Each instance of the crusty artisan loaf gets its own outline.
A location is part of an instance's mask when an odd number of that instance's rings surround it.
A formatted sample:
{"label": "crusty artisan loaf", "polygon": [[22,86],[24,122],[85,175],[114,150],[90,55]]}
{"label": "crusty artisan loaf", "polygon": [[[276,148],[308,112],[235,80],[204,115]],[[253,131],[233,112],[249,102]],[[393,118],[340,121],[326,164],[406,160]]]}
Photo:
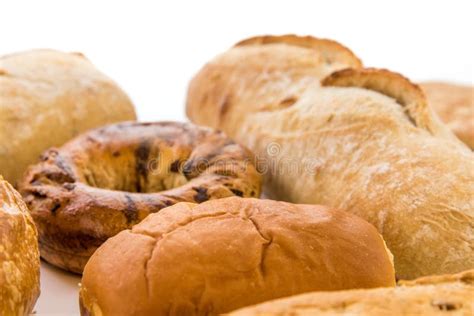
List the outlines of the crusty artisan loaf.
{"label": "crusty artisan loaf", "polygon": [[464,85],[441,82],[425,82],[420,84],[427,98],[429,104],[440,117],[442,121],[446,123],[460,139],[472,149],[474,149],[474,87]]}
{"label": "crusty artisan loaf", "polygon": [[40,266],[40,260],[37,241],[37,234],[35,226],[21,197],[12,187],[11,185],[0,176],[0,315],[28,315],[32,310],[40,292],[39,280]]}
{"label": "crusty artisan loaf", "polygon": [[85,268],[81,283],[80,298],[82,315],[213,315],[267,300],[309,291],[394,286],[394,272],[390,255],[381,237],[373,226],[356,216],[322,206],[308,205],[297,205],[281,202],[248,198],[232,197],[205,202],[200,204],[180,203],[149,216],[130,230],[124,231],[106,241],[92,256]]}
{"label": "crusty artisan loaf", "polygon": [[[351,212],[364,218],[376,226],[394,255],[397,275],[401,278],[413,278],[425,275],[454,273],[474,267],[474,155],[430,110],[420,89],[402,76],[388,71],[356,68],[338,71],[323,80],[324,88],[319,83],[321,79],[318,70],[310,71],[307,67],[325,68],[326,64],[307,65],[295,57],[299,54],[305,56],[312,53],[317,61],[320,53],[301,47],[293,47],[284,41],[276,44],[234,47],[205,66],[190,83],[186,112],[192,121],[224,130],[229,135],[253,150],[259,159],[258,165],[264,165],[264,192],[270,197],[297,203],[310,203],[328,205]],[[294,52],[286,61],[279,51],[288,49]],[[277,62],[273,61],[274,50]]]}
{"label": "crusty artisan loaf", "polygon": [[[186,111],[189,118],[194,121],[210,126],[233,131],[240,127],[241,121],[250,112],[268,111],[290,107],[296,102],[295,96],[299,95],[308,86],[318,86],[321,78],[335,71],[350,67],[358,68],[362,66],[360,60],[347,48],[334,41],[309,37],[299,37],[292,35],[284,36],[268,36],[251,38],[238,43],[235,47],[211,61],[200,71],[190,83]],[[260,91],[257,102],[255,102],[255,91]],[[234,103],[245,104],[243,109]]]}
{"label": "crusty artisan loaf", "polygon": [[69,54],[51,50],[34,50],[0,57],[0,173],[13,185],[23,173],[27,165],[36,161],[44,150],[52,146],[58,146],[85,130],[113,122],[135,119],[134,107],[128,97],[115,83],[101,73],[81,54]]}
{"label": "crusty artisan loaf", "polygon": [[267,302],[235,311],[229,314],[233,316],[270,316],[275,315],[282,316],[329,315],[394,316],[405,315],[409,316],[416,315],[443,315],[466,316],[474,314],[474,270],[469,270],[458,274],[426,277],[408,282],[400,282],[400,286],[393,288],[387,288],[360,290],[351,290],[331,292],[313,292]]}

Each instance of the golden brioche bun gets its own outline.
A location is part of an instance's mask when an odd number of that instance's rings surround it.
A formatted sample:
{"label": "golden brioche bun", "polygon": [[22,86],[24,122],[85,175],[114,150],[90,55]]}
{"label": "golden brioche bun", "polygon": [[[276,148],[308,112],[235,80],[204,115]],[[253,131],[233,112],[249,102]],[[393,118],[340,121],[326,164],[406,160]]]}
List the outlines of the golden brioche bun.
{"label": "golden brioche bun", "polygon": [[356,216],[322,206],[289,204],[284,202],[246,198],[231,197],[205,202],[200,204],[180,203],[151,215],[130,230],[123,231],[103,244],[94,254],[85,267],[80,294],[83,315],[196,315],[217,314],[271,299],[310,291],[395,286],[394,271],[390,255],[381,237],[373,226]]}

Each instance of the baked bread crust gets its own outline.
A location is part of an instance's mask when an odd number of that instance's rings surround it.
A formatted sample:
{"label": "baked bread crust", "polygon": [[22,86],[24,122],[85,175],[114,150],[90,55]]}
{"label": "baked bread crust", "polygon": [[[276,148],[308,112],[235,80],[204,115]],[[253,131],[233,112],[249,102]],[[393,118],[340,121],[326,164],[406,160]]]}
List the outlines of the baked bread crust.
{"label": "baked bread crust", "polygon": [[[186,113],[191,120],[199,121],[200,117],[206,117],[206,125],[221,129],[238,129],[241,121],[248,113],[286,108],[294,104],[296,95],[300,94],[307,86],[318,85],[321,78],[335,71],[351,67],[361,67],[361,62],[350,50],[338,43],[330,40],[320,39],[308,36],[300,37],[293,35],[263,36],[250,38],[241,42],[224,54],[218,56],[210,62],[194,77],[189,86]],[[255,102],[253,93],[247,93],[256,90],[266,91],[259,96],[259,103]],[[234,107],[236,102],[247,104],[244,110]],[[291,86],[282,84],[282,82],[292,82]],[[224,126],[224,121],[233,126]]]}
{"label": "baked bread crust", "polygon": [[83,131],[110,123],[136,119],[132,103],[125,93],[111,80],[102,74],[82,55],[75,53],[69,54],[51,50],[34,50],[0,57],[0,172],[11,184],[16,184],[28,165],[35,162],[41,153],[49,147],[61,145]]}
{"label": "baked bread crust", "polygon": [[283,44],[311,49],[324,56],[326,63],[330,64],[337,63],[344,64],[352,68],[360,68],[363,66],[361,60],[349,49],[340,43],[329,39],[322,39],[311,36],[300,36],[291,34],[276,36],[272,35],[256,36],[240,41],[234,46],[239,46],[279,44]]}
{"label": "baked bread crust", "polygon": [[334,292],[314,292],[267,302],[230,313],[229,315],[236,316],[264,315],[266,316],[277,315],[281,316],[288,315],[296,316],[311,315],[385,315],[389,316],[408,315],[472,315],[474,308],[473,300],[474,294],[474,269],[453,275],[433,276],[406,282],[399,282],[399,286],[395,288],[386,288],[362,290],[353,290]]}
{"label": "baked bread crust", "polygon": [[429,104],[447,126],[450,127],[457,137],[472,149],[474,149],[474,87],[465,85],[455,84],[444,82],[424,82],[420,84],[427,97]]}
{"label": "baked bread crust", "polygon": [[322,86],[351,87],[358,87],[378,92],[394,99],[403,109],[406,115],[415,126],[426,130],[431,134],[437,137],[444,138],[458,143],[458,140],[446,125],[442,124],[427,103],[426,97],[418,85],[414,84],[408,79],[400,74],[384,69],[368,68],[362,69],[346,69],[334,72],[321,81]]}
{"label": "baked bread crust", "polygon": [[40,293],[40,264],[37,240],[37,231],[25,205],[20,196],[13,188],[13,187],[0,176],[0,315],[27,315],[31,312]]}
{"label": "baked bread crust", "polygon": [[[399,278],[414,278],[425,275],[455,273],[474,267],[474,165],[473,153],[463,144],[432,114],[419,88],[400,75],[385,70],[365,69],[341,70],[326,77],[322,76],[321,64],[305,64],[295,56],[307,53],[303,49],[287,57],[279,55],[281,47],[266,45],[265,58],[261,58],[261,51],[255,48],[244,53],[233,48],[205,66],[192,81],[187,102],[189,118],[196,123],[221,128],[229,135],[254,151],[259,160],[267,162],[268,167],[264,175],[265,192],[269,197],[296,203],[310,203],[327,205],[351,212],[367,220],[379,229],[395,258],[395,267]],[[215,118],[199,114],[199,110],[219,112],[220,100],[231,94],[226,114]],[[307,81],[293,75],[303,66]],[[292,103],[281,106],[291,96]],[[312,71],[306,67],[320,68]]]}
{"label": "baked bread crust", "polygon": [[181,201],[198,202],[235,195],[247,197],[256,197],[260,195],[261,177],[254,167],[251,153],[230,139],[223,133],[185,123],[168,122],[148,123],[127,122],[108,126],[88,132],[70,141],[59,149],[51,149],[43,154],[41,162],[29,168],[19,187],[39,230],[39,241],[42,258],[54,265],[73,272],[80,273],[91,254],[108,238],[144,219],[148,215]]}
{"label": "baked bread crust", "polygon": [[94,254],[86,265],[81,283],[80,298],[82,315],[216,315],[244,306],[283,296],[315,290],[333,290],[353,288],[368,288],[395,285],[391,255],[374,227],[356,216],[322,206],[310,205],[296,205],[282,202],[245,198],[231,197],[198,204],[180,203],[151,215],[130,230],[123,231],[103,244]]}

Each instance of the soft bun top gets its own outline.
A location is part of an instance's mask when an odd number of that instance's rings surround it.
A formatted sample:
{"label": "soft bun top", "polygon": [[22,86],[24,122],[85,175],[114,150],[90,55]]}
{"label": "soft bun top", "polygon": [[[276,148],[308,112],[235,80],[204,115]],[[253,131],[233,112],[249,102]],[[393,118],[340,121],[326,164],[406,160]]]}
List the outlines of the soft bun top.
{"label": "soft bun top", "polygon": [[131,230],[127,230],[110,239],[97,250],[85,267],[80,295],[83,313],[95,315],[159,315],[163,314],[200,315],[220,313],[267,300],[309,291],[394,286],[394,268],[383,240],[372,225],[353,215],[321,206],[309,205],[297,205],[274,201],[233,197],[206,202],[201,204],[180,203],[149,216]]}

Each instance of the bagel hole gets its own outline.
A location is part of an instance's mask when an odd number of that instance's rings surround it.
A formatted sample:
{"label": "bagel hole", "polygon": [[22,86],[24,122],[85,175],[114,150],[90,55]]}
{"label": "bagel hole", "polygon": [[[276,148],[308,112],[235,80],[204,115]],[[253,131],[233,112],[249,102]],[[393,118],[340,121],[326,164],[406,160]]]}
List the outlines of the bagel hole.
{"label": "bagel hole", "polygon": [[121,191],[133,193],[154,193],[169,190],[186,184],[188,180],[184,174],[182,166],[189,157],[190,151],[186,148],[182,148],[170,146],[162,146],[154,145],[148,142],[143,142],[136,146],[124,146],[121,148],[104,149],[100,152],[96,151],[88,153],[88,160],[83,170],[83,180],[90,186],[108,190]]}

